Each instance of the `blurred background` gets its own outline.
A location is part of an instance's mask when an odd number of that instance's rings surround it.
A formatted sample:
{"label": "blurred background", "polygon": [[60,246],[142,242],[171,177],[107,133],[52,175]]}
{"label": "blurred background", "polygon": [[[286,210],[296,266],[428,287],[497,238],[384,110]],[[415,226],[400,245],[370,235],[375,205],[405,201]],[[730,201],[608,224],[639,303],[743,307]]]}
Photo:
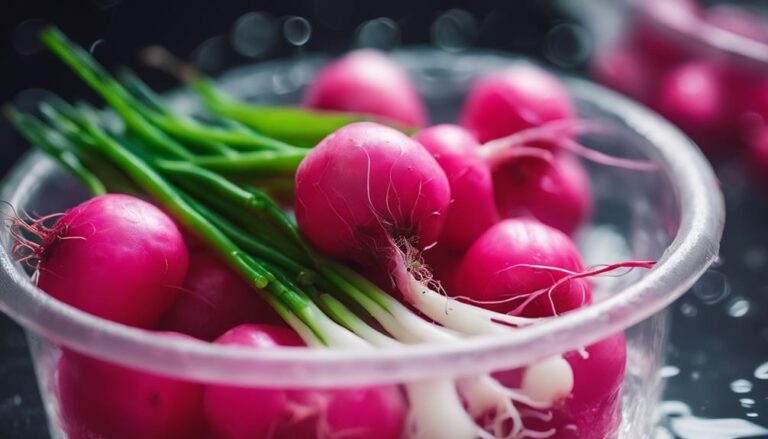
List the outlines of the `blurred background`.
{"label": "blurred background", "polygon": [[[158,90],[174,89],[177,81],[159,72],[142,67],[137,53],[144,47],[159,43],[213,75],[232,67],[270,59],[300,57],[307,53],[339,53],[357,47],[375,47],[386,51],[416,44],[450,52],[485,49],[528,56],[559,70],[596,79],[658,111],[686,130],[703,148],[717,168],[727,198],[728,222],[721,257],[688,294],[672,306],[673,330],[669,348],[669,363],[660,379],[667,379],[666,401],[659,409],[661,426],[657,438],[713,438],[768,437],[768,301],[768,183],[768,24],[766,0],[739,3],[685,0],[643,0],[628,8],[617,0],[423,1],[360,2],[353,0],[212,1],[48,0],[5,0],[0,18],[0,99],[30,109],[49,88],[68,99],[98,100],[70,71],[43,51],[35,38],[40,25],[53,22],[110,68],[128,64]],[[0,438],[40,439],[49,437],[24,337],[17,325],[0,315]],[[28,147],[3,120],[0,124],[0,174],[4,174]]]}

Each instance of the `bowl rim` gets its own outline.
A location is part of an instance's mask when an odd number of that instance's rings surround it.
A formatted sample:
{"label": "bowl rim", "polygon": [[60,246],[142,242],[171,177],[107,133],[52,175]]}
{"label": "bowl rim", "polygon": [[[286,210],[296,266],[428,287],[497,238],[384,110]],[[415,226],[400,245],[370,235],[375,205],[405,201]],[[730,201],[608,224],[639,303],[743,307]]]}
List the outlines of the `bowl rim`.
{"label": "bowl rim", "polygon": [[660,17],[652,11],[649,6],[653,2],[644,2],[644,0],[631,0],[630,5],[630,12],[647,20],[660,31],[670,34],[674,34],[695,42],[722,55],[748,62],[753,65],[768,68],[768,43],[757,40],[720,28],[709,23],[700,16],[688,17],[691,19],[664,19],[670,17]]}
{"label": "bowl rim", "polygon": [[[657,263],[645,276],[602,301],[541,324],[519,329],[511,336],[467,338],[463,343],[414,345],[378,350],[295,349],[252,350],[161,336],[146,330],[126,326],[93,316],[52,298],[36,287],[10,256],[5,246],[0,249],[0,309],[32,333],[76,351],[159,374],[207,382],[275,387],[286,386],[319,387],[404,382],[420,379],[474,375],[497,369],[517,367],[594,342],[627,328],[660,311],[685,292],[717,257],[724,221],[723,200],[712,169],[695,144],[669,123],[647,109],[603,87],[583,79],[563,77],[573,96],[610,114],[648,140],[669,176],[679,204],[680,222],[676,236]],[[37,151],[32,151],[18,163],[2,183],[0,198],[14,205],[41,179],[57,166]],[[499,57],[493,54],[468,52],[473,55]]]}

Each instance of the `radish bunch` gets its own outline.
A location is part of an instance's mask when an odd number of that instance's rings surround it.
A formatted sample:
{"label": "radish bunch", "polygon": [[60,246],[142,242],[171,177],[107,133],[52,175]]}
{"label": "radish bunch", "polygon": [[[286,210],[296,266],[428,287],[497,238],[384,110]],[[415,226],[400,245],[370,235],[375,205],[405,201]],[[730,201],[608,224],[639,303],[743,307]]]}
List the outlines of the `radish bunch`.
{"label": "radish bunch", "polygon": [[[9,110],[18,129],[86,184],[95,197],[64,213],[28,221],[14,218],[15,251],[36,270],[38,285],[54,297],[98,317],[154,331],[153,335],[245,349],[390,349],[413,343],[455,344],[470,336],[512,337],[516,331],[591,304],[590,277],[622,267],[651,267],[653,262],[628,262],[586,269],[571,237],[592,214],[590,181],[578,157],[633,170],[650,170],[646,163],[608,156],[580,145],[578,136],[595,128],[578,119],[566,88],[556,77],[537,67],[516,65],[479,79],[468,94],[459,125],[431,125],[410,137],[396,127],[425,124],[424,107],[404,71],[380,52],[353,52],[323,69],[307,91],[303,108],[252,106],[225,95],[194,69],[155,52],[153,61],[183,77],[201,96],[215,122],[175,113],[139,79],[129,75],[120,82],[53,28],[42,32],[43,42],[109,103],[124,125],[106,125],[96,110],[49,99],[40,108],[43,119]],[[63,426],[69,437],[196,439],[296,438],[457,439],[607,437],[620,422],[619,390],[624,377],[625,343],[621,333],[580,350],[545,358],[524,368],[457,378],[436,377],[402,384],[318,389],[257,387],[190,382],[133,369],[64,349],[55,376]],[[267,194],[291,177],[295,220]]]}
{"label": "radish bunch", "polygon": [[638,13],[633,15],[624,39],[619,44],[599,51],[593,61],[593,74],[601,82],[649,106],[680,127],[696,141],[705,153],[714,158],[741,153],[750,142],[755,125],[768,123],[768,111],[762,91],[766,75],[765,66],[755,66],[738,59],[725,59],[719,49],[705,47],[708,43],[697,42],[689,33],[698,34],[706,39],[734,46],[768,46],[768,16],[737,5],[718,5],[705,8],[695,0],[655,0],[637,3]]}

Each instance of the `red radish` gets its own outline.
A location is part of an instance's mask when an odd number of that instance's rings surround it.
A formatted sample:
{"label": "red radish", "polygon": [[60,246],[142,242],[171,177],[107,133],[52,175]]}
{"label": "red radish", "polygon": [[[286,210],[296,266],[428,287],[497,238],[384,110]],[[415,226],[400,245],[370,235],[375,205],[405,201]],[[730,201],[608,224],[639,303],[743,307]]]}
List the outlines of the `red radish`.
{"label": "red radish", "polygon": [[568,152],[560,152],[548,160],[533,156],[523,156],[509,160],[498,166],[493,172],[496,205],[502,217],[514,217],[525,216],[532,217],[567,234],[573,234],[584,221],[592,214],[592,193],[588,174],[579,161]]}
{"label": "red radish", "polygon": [[448,178],[452,198],[440,239],[440,244],[456,251],[464,251],[481,233],[500,220],[493,198],[493,184],[489,167],[478,154],[479,144],[470,133],[458,126],[445,124],[427,128],[418,133],[415,137],[436,159]]}
{"label": "red radish", "polygon": [[748,147],[749,166],[752,174],[753,180],[762,188],[768,188],[768,124],[756,128],[750,137]]}
{"label": "red radish", "polygon": [[437,241],[441,231],[450,199],[450,191],[447,177],[435,160],[419,143],[396,130],[374,123],[362,122],[348,125],[331,134],[313,148],[299,166],[296,175],[296,218],[302,233],[320,250],[336,258],[356,261],[365,264],[392,256],[385,254],[392,251],[393,241],[404,240],[420,249]]}
{"label": "red radish", "polygon": [[450,250],[441,245],[438,245],[429,249],[424,252],[424,259],[426,264],[433,274],[435,279],[440,282],[441,288],[449,294],[456,292],[455,280],[456,274],[464,253]]}
{"label": "red radish", "polygon": [[720,73],[716,67],[709,64],[696,62],[682,65],[667,73],[661,82],[655,102],[653,106],[657,111],[688,133],[704,148],[709,152],[721,152],[714,149],[723,144],[723,140],[728,139],[729,131],[732,127],[729,118],[729,99],[722,87]]}
{"label": "red radish", "polygon": [[[206,417],[216,439],[246,439],[266,437],[283,438],[325,438],[342,437],[354,439],[400,439],[405,421],[405,403],[399,390],[394,387],[377,387],[331,390],[275,389],[210,385],[205,388],[204,404]],[[301,339],[290,329],[275,326],[246,324],[232,329],[217,339],[215,343],[247,348],[268,349],[284,346],[303,346]]]}
{"label": "red radish", "polygon": [[[57,383],[62,422],[65,430],[70,438],[147,439],[189,439],[202,437],[204,426],[202,419],[202,385],[152,374],[99,360],[68,350],[64,350],[58,364]],[[166,333],[165,336],[189,338],[183,334]]]}
{"label": "red radish", "polygon": [[[585,348],[581,351],[571,351],[562,356],[570,364],[573,374],[573,389],[569,395],[551,408],[551,419],[530,415],[536,412],[529,408],[523,408],[528,415],[524,419],[526,427],[534,430],[545,431],[555,428],[555,434],[549,437],[559,439],[601,439],[608,437],[617,430],[621,421],[621,405],[620,392],[625,376],[626,354],[626,343],[623,333],[617,333]],[[518,369],[493,374],[501,383],[510,387],[520,387],[526,373],[525,370]]]}
{"label": "red radish", "polygon": [[575,118],[576,114],[568,92],[555,76],[536,66],[525,64],[520,64],[481,78],[471,88],[460,115],[461,124],[476,136],[482,143],[502,137],[555,120]]}
{"label": "red radish", "polygon": [[704,19],[710,24],[719,28],[753,40],[768,43],[768,19],[764,18],[745,8],[734,5],[726,4],[722,4],[707,9],[704,15]]}
{"label": "red radish", "polygon": [[423,104],[404,70],[382,53],[368,49],[351,52],[328,65],[320,71],[305,95],[304,103],[308,107],[317,109],[361,113],[379,116],[391,121],[417,127],[426,124],[426,113]]}
{"label": "red radish", "polygon": [[529,219],[506,219],[482,234],[469,249],[463,259],[456,275],[457,292],[480,306],[500,312],[529,317],[541,317],[557,315],[590,303],[591,297],[589,284],[583,279],[569,280],[557,286],[550,292],[546,290],[570,274],[582,272],[583,266],[579,252],[568,236],[553,228]]}
{"label": "red radish", "polygon": [[698,29],[701,11],[696,0],[650,0],[636,3],[640,13],[632,15],[633,20],[630,25],[629,43],[645,58],[652,61],[653,65],[665,68],[669,68],[691,56],[692,48],[688,46],[684,36],[680,35],[679,30],[683,29],[688,31]]}
{"label": "red radish", "polygon": [[203,248],[194,248],[190,250],[189,268],[188,272],[176,301],[160,322],[159,327],[164,330],[181,332],[203,340],[210,341],[232,328],[243,323],[259,323],[280,324],[281,320],[271,307],[258,297],[257,292],[244,281],[212,252]]}
{"label": "red radish", "polygon": [[20,243],[34,247],[34,255],[39,261],[39,273],[38,286],[55,298],[97,316],[125,324],[151,328],[172,304],[187,270],[188,256],[183,237],[176,225],[164,212],[146,201],[127,195],[108,194],[93,198],[69,210],[59,218],[54,228],[41,231],[43,242],[39,245]]}
{"label": "red radish", "polygon": [[647,102],[649,94],[654,84],[657,73],[650,62],[642,57],[630,47],[620,45],[612,48],[606,48],[597,53],[592,63],[592,73],[597,80],[607,86],[642,102]]}

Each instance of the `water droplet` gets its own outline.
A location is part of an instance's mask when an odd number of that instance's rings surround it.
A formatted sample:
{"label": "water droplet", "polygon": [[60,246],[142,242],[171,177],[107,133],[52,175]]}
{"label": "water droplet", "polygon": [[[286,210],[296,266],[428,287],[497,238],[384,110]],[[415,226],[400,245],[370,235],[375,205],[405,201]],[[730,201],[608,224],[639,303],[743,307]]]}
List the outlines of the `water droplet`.
{"label": "water droplet", "polygon": [[276,26],[271,18],[268,14],[259,12],[250,12],[241,16],[235,23],[230,34],[230,42],[235,51],[244,56],[251,57],[259,57],[267,55],[274,45],[277,39],[277,30]]}
{"label": "water droplet", "polygon": [[432,41],[437,47],[450,52],[457,52],[465,50],[471,46],[476,40],[478,32],[478,25],[477,21],[472,14],[464,10],[458,9],[451,9],[438,16],[431,26],[430,31]]}
{"label": "water droplet", "polygon": [[711,305],[717,303],[729,296],[731,292],[731,288],[726,276],[719,271],[709,270],[694,284],[693,289],[694,295],[700,299],[704,304]]}
{"label": "water droplet", "polygon": [[547,59],[556,65],[564,67],[571,67],[586,62],[592,50],[593,42],[588,32],[581,25],[569,23],[561,23],[550,30],[544,38],[543,47],[544,54]]}
{"label": "water droplet", "polygon": [[701,377],[701,373],[698,371],[693,371],[692,373],[691,371],[690,377],[691,381],[695,382],[699,380]]}
{"label": "water droplet", "polygon": [[748,393],[752,390],[753,384],[749,381],[745,379],[740,379],[733,381],[730,385],[731,390],[735,393],[743,394],[744,393]]}
{"label": "water droplet", "polygon": [[708,357],[706,352],[702,351],[697,351],[691,355],[691,362],[695,365],[699,366],[703,365],[707,363]]}
{"label": "water droplet", "polygon": [[768,249],[761,247],[755,247],[748,249],[744,252],[743,257],[744,265],[749,269],[754,271],[758,271],[764,268],[768,260]]}
{"label": "water droplet", "polygon": [[670,365],[669,365],[662,367],[659,372],[659,376],[662,378],[670,378],[676,376],[680,373],[680,369],[678,367]]}
{"label": "water droplet", "polygon": [[745,414],[746,416],[752,418],[756,418],[758,417],[758,413],[754,412],[750,412]]}
{"label": "water droplet", "polygon": [[750,303],[747,299],[741,298],[737,298],[732,301],[728,306],[727,311],[730,316],[735,318],[739,318],[745,316],[749,312],[750,308]]}
{"label": "water droplet", "polygon": [[757,367],[754,372],[755,379],[756,378],[762,380],[768,380],[768,362],[765,362]]}
{"label": "water droplet", "polygon": [[214,72],[220,69],[224,61],[223,57],[226,46],[226,39],[222,36],[215,36],[204,41],[195,51],[194,59],[198,67],[205,72]]}
{"label": "water droplet", "polygon": [[375,48],[383,50],[391,49],[397,46],[400,40],[400,31],[399,27],[395,21],[386,17],[380,17],[365,22],[360,25],[356,32],[356,46],[364,48]]}
{"label": "water droplet", "polygon": [[295,46],[302,46],[306,44],[310,38],[312,30],[311,25],[307,19],[299,16],[290,16],[283,22],[283,32],[284,36],[288,42]]}
{"label": "water droplet", "polygon": [[22,22],[14,28],[13,39],[14,48],[20,55],[31,55],[40,51],[43,47],[38,35],[45,23],[42,19],[30,19]]}
{"label": "water droplet", "polygon": [[682,304],[681,305],[680,309],[682,314],[687,317],[694,317],[698,314],[698,310],[695,306],[687,302]]}
{"label": "water droplet", "polygon": [[755,404],[755,400],[750,398],[743,398],[739,399],[739,401],[743,408],[750,408]]}

